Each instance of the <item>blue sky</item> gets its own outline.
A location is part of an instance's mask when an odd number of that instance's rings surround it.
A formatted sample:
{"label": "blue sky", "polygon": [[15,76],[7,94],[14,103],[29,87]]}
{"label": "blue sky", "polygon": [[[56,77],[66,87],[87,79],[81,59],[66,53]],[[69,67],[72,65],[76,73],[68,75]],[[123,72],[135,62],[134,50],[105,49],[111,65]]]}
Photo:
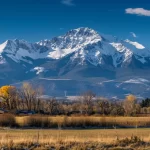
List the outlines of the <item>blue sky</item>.
{"label": "blue sky", "polygon": [[30,42],[34,42],[38,41],[42,39],[49,39],[55,36],[62,35],[67,31],[74,28],[83,27],[88,27],[92,28],[101,33],[114,35],[123,38],[128,38],[133,36],[131,35],[137,36],[134,40],[142,42],[150,47],[150,0],[1,0],[0,9],[0,41],[1,43],[8,39],[16,39],[14,38],[24,39]]}

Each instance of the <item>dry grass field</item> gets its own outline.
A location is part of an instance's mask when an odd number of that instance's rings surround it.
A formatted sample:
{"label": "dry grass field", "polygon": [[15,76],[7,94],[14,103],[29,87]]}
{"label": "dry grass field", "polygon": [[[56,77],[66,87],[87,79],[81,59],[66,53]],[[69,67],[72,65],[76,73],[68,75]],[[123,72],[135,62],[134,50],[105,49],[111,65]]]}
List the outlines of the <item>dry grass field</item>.
{"label": "dry grass field", "polygon": [[[38,149],[38,147],[34,148],[34,144],[38,142],[40,148],[39,149],[49,149],[53,147],[54,148],[53,150],[57,149],[61,149],[63,147],[69,150],[68,146],[70,145],[70,149],[79,149],[86,150],[88,146],[89,147],[92,148],[88,150],[101,149],[112,149],[113,147],[117,148],[119,147],[115,144],[118,140],[122,141],[121,140],[126,138],[130,139],[130,137],[135,136],[140,137],[141,140],[146,142],[149,143],[150,141],[150,129],[101,129],[81,130],[50,130],[44,129],[35,130],[37,129],[31,130],[21,130],[15,129],[11,130],[10,129],[6,130],[0,130],[0,146],[3,147],[3,146],[14,147],[20,146],[19,150],[20,148],[21,150],[21,145],[25,147],[30,147],[30,149]],[[141,141],[140,145],[133,146],[131,145],[139,143],[137,139],[134,144],[134,142],[130,143],[131,144],[125,143],[127,145],[123,147],[130,148],[130,150],[132,150],[131,147],[138,149],[141,148],[141,149],[146,147],[146,145],[142,146],[142,142]],[[96,147],[92,149],[93,145],[94,146]],[[147,144],[148,147],[150,145],[148,144]]]}
{"label": "dry grass field", "polygon": [[91,116],[71,116],[73,117],[61,116],[52,117],[46,116],[26,116],[24,117],[16,117],[16,123],[20,126],[24,126],[29,124],[32,126],[37,125],[37,123],[41,122],[45,123],[50,124],[50,127],[71,127],[109,127],[113,128],[118,127],[131,127],[135,128],[142,127],[150,127],[150,117],[109,117]]}
{"label": "dry grass field", "polygon": [[26,141],[30,142],[32,141],[36,142],[38,139],[40,143],[47,143],[52,142],[57,143],[57,141],[62,141],[75,142],[73,141],[79,142],[83,142],[87,141],[93,142],[110,143],[115,142],[117,138],[120,139],[126,138],[127,137],[136,136],[140,137],[145,141],[150,141],[150,129],[98,129],[78,130],[58,130],[38,129],[40,130],[34,129],[26,129],[22,130],[16,129],[9,130],[0,130],[0,141],[1,143],[6,142],[12,140],[16,143],[20,143]]}
{"label": "dry grass field", "polygon": [[[0,117],[0,124],[1,128],[0,133],[0,149],[7,150],[150,150],[150,129],[148,128],[150,125],[150,117],[113,117],[91,116],[69,116],[71,117],[63,116],[55,116],[57,117],[51,116],[21,116],[5,115]],[[145,127],[147,128],[140,128]]]}

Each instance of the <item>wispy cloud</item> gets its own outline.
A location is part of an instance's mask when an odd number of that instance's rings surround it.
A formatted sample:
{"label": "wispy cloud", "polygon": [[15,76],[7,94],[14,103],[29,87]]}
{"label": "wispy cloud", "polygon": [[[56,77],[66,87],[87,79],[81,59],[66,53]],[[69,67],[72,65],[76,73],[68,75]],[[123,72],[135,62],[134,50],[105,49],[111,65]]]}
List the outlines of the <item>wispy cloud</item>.
{"label": "wispy cloud", "polygon": [[64,30],[64,28],[59,28],[59,30]]}
{"label": "wispy cloud", "polygon": [[130,33],[135,39],[137,36],[134,32],[130,32]]}
{"label": "wispy cloud", "polygon": [[133,14],[143,16],[149,16],[150,18],[150,10],[147,10],[143,8],[128,8],[125,10],[127,14]]}
{"label": "wispy cloud", "polygon": [[75,6],[74,2],[72,1],[74,0],[61,0],[61,3],[68,6]]}

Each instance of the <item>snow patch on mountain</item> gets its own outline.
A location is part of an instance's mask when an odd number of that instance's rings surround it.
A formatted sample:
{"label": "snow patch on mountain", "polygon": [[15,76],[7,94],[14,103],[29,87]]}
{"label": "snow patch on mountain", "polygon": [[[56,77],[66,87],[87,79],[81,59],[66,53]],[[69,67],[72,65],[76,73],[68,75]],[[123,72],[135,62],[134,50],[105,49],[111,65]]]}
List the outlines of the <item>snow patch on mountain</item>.
{"label": "snow patch on mountain", "polygon": [[117,87],[119,88],[121,85],[126,84],[140,84],[146,86],[150,87],[149,86],[150,81],[146,80],[148,79],[140,78],[133,78],[135,79],[131,79],[121,82],[122,83],[117,83],[116,86]]}
{"label": "snow patch on mountain", "polygon": [[124,41],[126,42],[133,45],[134,46],[138,49],[145,49],[145,47],[141,44],[137,42],[133,42],[127,39],[127,40]]}
{"label": "snow patch on mountain", "polygon": [[30,71],[34,71],[33,72],[35,71],[37,75],[38,75],[46,70],[45,69],[44,67],[35,67],[35,68]]}
{"label": "snow patch on mountain", "polygon": [[59,59],[75,51],[75,49],[55,49],[55,51],[50,52],[47,57],[50,58],[55,59]]}
{"label": "snow patch on mountain", "polygon": [[2,55],[3,51],[4,47],[5,48],[7,42],[6,42],[0,45],[0,64],[2,64],[6,63],[5,57],[4,59]]}
{"label": "snow patch on mountain", "polygon": [[113,43],[109,43],[115,48],[116,48],[117,51],[121,53],[122,51],[123,53],[126,48],[123,44],[119,43],[116,43],[112,42]]}
{"label": "snow patch on mountain", "polygon": [[0,55],[2,53],[7,44],[7,41],[5,42],[4,43],[0,45]]}
{"label": "snow patch on mountain", "polygon": [[131,79],[124,82],[125,83],[131,83],[138,84],[149,83],[149,81],[145,79],[141,78],[136,78],[138,79]]}
{"label": "snow patch on mountain", "polygon": [[116,43],[112,42],[114,43],[110,43],[117,51],[119,53],[115,53],[115,55],[113,57],[114,62],[114,66],[116,67],[120,64],[123,63],[121,64],[129,63],[131,61],[133,54],[133,52],[122,44],[123,43]]}

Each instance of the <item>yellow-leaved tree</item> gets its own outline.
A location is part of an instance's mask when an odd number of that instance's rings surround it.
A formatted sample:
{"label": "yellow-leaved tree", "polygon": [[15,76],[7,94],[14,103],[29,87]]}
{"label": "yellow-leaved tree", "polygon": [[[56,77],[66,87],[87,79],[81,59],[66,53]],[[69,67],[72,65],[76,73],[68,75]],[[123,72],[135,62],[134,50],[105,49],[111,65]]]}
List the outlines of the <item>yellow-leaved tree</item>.
{"label": "yellow-leaved tree", "polygon": [[126,96],[126,98],[123,104],[124,110],[125,110],[125,114],[130,116],[131,115],[135,115],[136,111],[136,101],[137,103],[136,99],[137,101],[136,97],[137,96],[135,96],[131,94],[131,95]]}
{"label": "yellow-leaved tree", "polygon": [[0,98],[2,102],[8,110],[11,110],[15,108],[16,106],[16,99],[17,91],[15,87],[13,86],[5,85],[7,86],[2,86],[0,89]]}

